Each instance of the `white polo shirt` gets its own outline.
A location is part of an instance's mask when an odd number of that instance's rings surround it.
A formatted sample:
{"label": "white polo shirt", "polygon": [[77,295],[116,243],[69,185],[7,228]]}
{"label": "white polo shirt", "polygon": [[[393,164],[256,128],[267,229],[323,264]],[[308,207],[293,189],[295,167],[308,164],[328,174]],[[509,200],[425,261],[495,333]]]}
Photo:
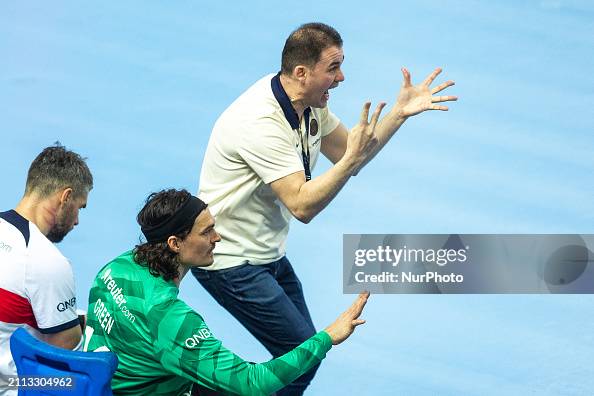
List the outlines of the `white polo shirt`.
{"label": "white polo shirt", "polygon": [[[17,328],[23,327],[35,336],[39,337],[41,333],[47,334],[56,333],[79,325],[76,309],[75,284],[72,269],[68,261],[53,244],[40,231],[35,224],[28,221],[13,210],[0,213],[0,375],[16,375],[16,370],[10,350],[10,337]],[[16,389],[9,391],[0,386],[0,395],[16,395]]]}
{"label": "white polo shirt", "polygon": [[309,119],[309,134],[306,133],[305,116],[301,121],[298,132],[296,118],[292,120],[295,130],[287,118],[288,111],[294,111],[285,92],[278,82],[274,93],[272,86],[274,75],[270,74],[258,81],[231,104],[215,123],[206,151],[200,175],[199,197],[207,203],[216,220],[216,229],[222,239],[214,249],[214,264],[203,269],[218,270],[240,265],[247,262],[251,264],[265,264],[279,259],[285,255],[285,243],[292,215],[272,190],[269,184],[276,180],[304,169],[302,153],[302,139],[309,149],[310,166],[313,170],[319,154],[322,137],[331,133],[339,124],[339,119],[326,108],[311,108]]}

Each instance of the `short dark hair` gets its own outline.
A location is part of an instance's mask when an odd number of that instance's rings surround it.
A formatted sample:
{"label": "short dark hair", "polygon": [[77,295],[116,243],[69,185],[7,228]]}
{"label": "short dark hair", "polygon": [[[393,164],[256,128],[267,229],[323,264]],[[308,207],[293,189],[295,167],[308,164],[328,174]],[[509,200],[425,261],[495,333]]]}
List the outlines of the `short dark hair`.
{"label": "short dark hair", "polygon": [[328,25],[321,23],[308,23],[302,25],[290,34],[286,41],[282,52],[281,67],[281,72],[286,75],[291,74],[294,68],[301,64],[312,66],[319,61],[322,51],[327,48],[333,46],[342,47],[343,43],[341,36],[335,29]]}
{"label": "short dark hair", "polygon": [[93,177],[85,161],[80,155],[72,151],[68,150],[57,141],[54,146],[47,147],[34,159],[29,169],[26,184],[25,195],[35,193],[41,196],[47,196],[61,189],[70,187],[73,191],[73,196],[78,197],[88,193],[93,188]]}
{"label": "short dark hair", "polygon": [[[142,227],[148,227],[155,226],[163,222],[167,218],[173,215],[192,195],[186,190],[167,189],[157,192],[151,193],[147,198],[144,206],[138,214],[137,219],[138,224]],[[179,276],[178,265],[178,253],[173,252],[169,247],[166,241],[152,243],[146,242],[136,246],[134,252],[134,259],[137,263],[148,267],[151,274],[155,276],[161,276],[167,281]],[[181,231],[174,235],[183,240],[187,237],[193,227],[191,223],[188,228]]]}

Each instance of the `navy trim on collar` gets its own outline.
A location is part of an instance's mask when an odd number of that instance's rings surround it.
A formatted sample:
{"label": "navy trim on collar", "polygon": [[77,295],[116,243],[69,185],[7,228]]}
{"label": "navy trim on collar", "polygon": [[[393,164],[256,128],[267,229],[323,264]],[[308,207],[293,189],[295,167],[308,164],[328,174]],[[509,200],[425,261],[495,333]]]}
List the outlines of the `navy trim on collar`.
{"label": "navy trim on collar", "polygon": [[0,217],[11,224],[20,231],[24,238],[27,246],[30,238],[29,221],[23,217],[14,210],[10,210],[8,211],[0,213]]}
{"label": "navy trim on collar", "polygon": [[[272,91],[277,101],[280,105],[283,112],[292,129],[298,130],[300,126],[299,119],[298,115],[293,107],[289,98],[280,81],[280,72],[271,79],[271,85]],[[304,110],[304,114],[309,120],[309,115],[311,108],[309,107]]]}

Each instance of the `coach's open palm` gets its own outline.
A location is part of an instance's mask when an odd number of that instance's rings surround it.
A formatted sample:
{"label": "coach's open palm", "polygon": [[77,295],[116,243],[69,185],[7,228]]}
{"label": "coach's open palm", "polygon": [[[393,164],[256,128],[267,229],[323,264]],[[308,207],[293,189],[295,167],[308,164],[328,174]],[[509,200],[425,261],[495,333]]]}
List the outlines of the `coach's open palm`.
{"label": "coach's open palm", "polygon": [[455,96],[433,96],[450,86],[455,85],[454,81],[447,81],[432,89],[430,86],[434,80],[441,72],[442,68],[436,68],[421,84],[414,86],[412,85],[410,72],[406,68],[402,68],[403,78],[403,83],[393,110],[397,110],[402,117],[408,117],[416,115],[427,110],[436,110],[447,111],[448,107],[443,105],[435,104],[448,101],[455,101],[459,98]]}

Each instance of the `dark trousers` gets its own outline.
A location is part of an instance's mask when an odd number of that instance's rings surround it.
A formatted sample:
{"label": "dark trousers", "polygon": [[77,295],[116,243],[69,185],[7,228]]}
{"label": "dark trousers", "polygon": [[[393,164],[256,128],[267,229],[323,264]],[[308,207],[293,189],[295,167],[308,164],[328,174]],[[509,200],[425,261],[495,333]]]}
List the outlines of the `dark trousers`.
{"label": "dark trousers", "polygon": [[[275,358],[293,349],[316,333],[303,294],[301,284],[288,259],[284,257],[279,260],[268,264],[260,265],[246,264],[224,270],[208,271],[192,267],[192,273],[200,283],[213,297],[221,305],[235,317]],[[280,396],[302,395],[314,376],[318,365],[289,385],[276,393]]]}

